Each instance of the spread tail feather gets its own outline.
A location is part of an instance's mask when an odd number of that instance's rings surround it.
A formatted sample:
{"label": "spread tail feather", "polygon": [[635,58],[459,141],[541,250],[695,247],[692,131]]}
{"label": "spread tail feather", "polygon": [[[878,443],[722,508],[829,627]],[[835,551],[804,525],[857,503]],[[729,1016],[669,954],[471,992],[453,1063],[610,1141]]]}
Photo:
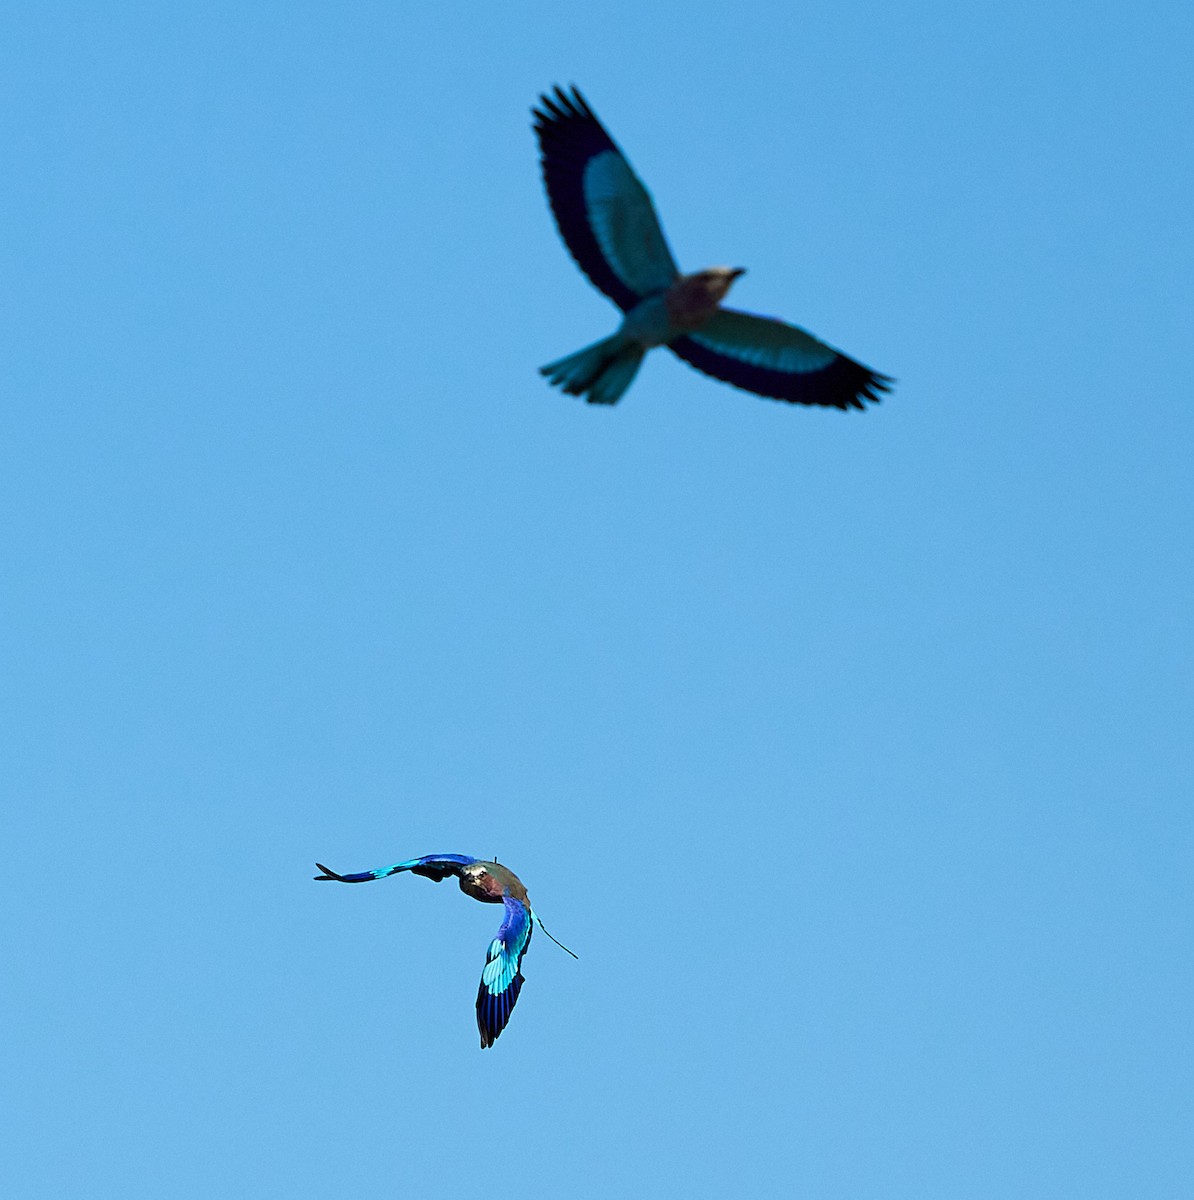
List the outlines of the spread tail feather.
{"label": "spread tail feather", "polygon": [[616,334],[575,353],[540,368],[540,373],[548,378],[549,382],[571,395],[584,395],[589,403],[612,405],[618,401],[629,386],[639,369],[644,353],[640,345],[623,345]]}

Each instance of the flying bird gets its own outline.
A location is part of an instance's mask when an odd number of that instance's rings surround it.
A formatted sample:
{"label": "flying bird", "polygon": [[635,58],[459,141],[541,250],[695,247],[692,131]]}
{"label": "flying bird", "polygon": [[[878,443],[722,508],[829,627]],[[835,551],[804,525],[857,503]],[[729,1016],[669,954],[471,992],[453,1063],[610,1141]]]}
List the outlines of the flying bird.
{"label": "flying bird", "polygon": [[864,409],[864,400],[877,402],[892,382],[798,328],[778,320],[720,306],[744,268],[717,267],[681,275],[669,249],[648,192],[577,88],[566,91],[557,86],[533,111],[547,195],[564,243],[588,279],[624,312],[617,333],[539,370],[553,384],[594,404],[615,405],[632,382],[647,350],[664,345],[701,372],[759,395],[799,404]]}
{"label": "flying bird", "polygon": [[504,920],[496,936],[490,943],[476,1001],[477,1022],[483,1049],[492,1046],[508,1022],[524,981],[521,971],[522,960],[530,943],[533,926],[537,924],[552,941],[557,941],[546,929],[532,908],[525,887],[514,873],[499,863],[456,854],[439,854],[417,858],[374,870],[345,875],[337,874],[322,864],[315,863],[321,873],[314,879],[354,883],[362,883],[407,871],[440,882],[449,875],[456,876],[464,893],[481,902],[504,904]]}

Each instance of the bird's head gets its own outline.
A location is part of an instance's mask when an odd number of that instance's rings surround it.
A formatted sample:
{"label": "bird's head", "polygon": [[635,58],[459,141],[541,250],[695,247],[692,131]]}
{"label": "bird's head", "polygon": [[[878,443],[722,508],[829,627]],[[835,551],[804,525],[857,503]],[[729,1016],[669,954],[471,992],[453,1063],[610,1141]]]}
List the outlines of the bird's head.
{"label": "bird's head", "polygon": [[746,273],[745,268],[713,267],[697,273],[697,277],[713,303],[720,303],[729,291],[735,281],[741,276]]}

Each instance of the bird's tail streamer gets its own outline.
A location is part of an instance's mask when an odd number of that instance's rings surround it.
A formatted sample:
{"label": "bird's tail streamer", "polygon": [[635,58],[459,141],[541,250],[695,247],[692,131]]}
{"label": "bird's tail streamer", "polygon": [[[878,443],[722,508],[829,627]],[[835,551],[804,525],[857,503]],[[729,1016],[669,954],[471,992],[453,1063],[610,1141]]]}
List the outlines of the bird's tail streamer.
{"label": "bird's tail streamer", "polygon": [[532,910],[532,916],[535,923],[543,932],[546,936],[567,953],[578,960],[579,956],[561,943],[546,929],[537,913]]}

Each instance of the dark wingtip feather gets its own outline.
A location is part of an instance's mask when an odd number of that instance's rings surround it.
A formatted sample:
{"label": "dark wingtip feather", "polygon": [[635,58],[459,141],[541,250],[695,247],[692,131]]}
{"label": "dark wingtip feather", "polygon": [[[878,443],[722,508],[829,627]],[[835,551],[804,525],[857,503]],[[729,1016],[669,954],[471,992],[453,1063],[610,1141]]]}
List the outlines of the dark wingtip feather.
{"label": "dark wingtip feather", "polygon": [[489,992],[483,982],[479,987],[476,1005],[477,1024],[483,1050],[492,1046],[507,1025],[525,980],[520,971],[514,978],[505,992],[495,995]]}
{"label": "dark wingtip feather", "polygon": [[574,101],[582,115],[589,119],[595,120],[597,119],[586,99],[579,89],[576,85],[572,85],[572,94]]}
{"label": "dark wingtip feather", "polygon": [[570,91],[557,84],[554,88],[555,95],[569,115],[583,115],[577,101],[579,93],[574,85],[570,85]]}
{"label": "dark wingtip feather", "polygon": [[552,93],[543,93],[539,96],[538,107],[532,107],[531,111],[535,119],[535,128],[537,132],[546,132],[559,123],[578,119],[598,123],[595,115],[580,91],[573,85],[570,93],[558,85],[554,85]]}
{"label": "dark wingtip feather", "polygon": [[[851,410],[866,411],[867,403],[880,404],[884,393],[890,392],[893,380],[889,377],[873,371],[847,356],[839,354],[839,358],[824,373],[824,381],[827,386],[820,403],[837,407],[844,411]],[[836,401],[832,398],[836,393]]]}

